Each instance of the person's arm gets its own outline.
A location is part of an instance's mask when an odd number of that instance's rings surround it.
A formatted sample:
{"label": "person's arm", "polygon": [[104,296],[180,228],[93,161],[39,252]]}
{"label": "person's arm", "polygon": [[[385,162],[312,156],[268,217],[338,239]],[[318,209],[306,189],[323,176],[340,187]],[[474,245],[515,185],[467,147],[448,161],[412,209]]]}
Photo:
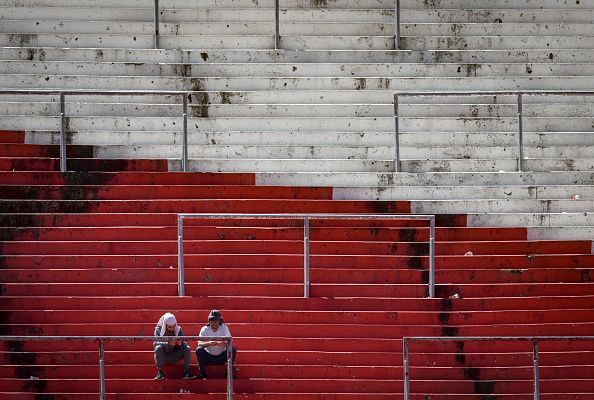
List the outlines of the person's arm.
{"label": "person's arm", "polygon": [[[159,337],[160,335],[161,327],[157,325],[155,328],[154,335],[155,337]],[[164,341],[153,341],[154,347],[155,347],[159,345],[165,345],[168,343]]]}

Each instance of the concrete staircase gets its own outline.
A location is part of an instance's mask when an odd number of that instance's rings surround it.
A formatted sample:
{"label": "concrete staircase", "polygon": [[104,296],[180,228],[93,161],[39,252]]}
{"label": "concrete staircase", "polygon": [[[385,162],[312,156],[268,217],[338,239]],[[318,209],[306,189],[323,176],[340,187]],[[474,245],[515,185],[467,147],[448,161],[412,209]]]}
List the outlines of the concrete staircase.
{"label": "concrete staircase", "polygon": [[[274,13],[272,1],[161,1],[159,50],[151,50],[154,44],[153,2],[135,0],[86,2],[35,0],[13,0],[0,7],[0,89],[134,90],[189,90],[189,168],[205,172],[260,172],[259,183],[280,185],[333,186],[336,199],[420,200],[415,212],[478,213],[469,223],[479,225],[534,225],[533,238],[593,238],[589,187],[594,169],[593,96],[524,96],[525,174],[512,173],[518,166],[516,96],[414,97],[400,99],[401,154],[403,174],[394,174],[393,91],[430,90],[594,90],[593,61],[592,1],[496,2],[459,0],[402,2],[402,51],[394,51],[394,2],[375,0],[352,2],[294,0],[281,2],[281,51],[270,50],[274,47]],[[181,108],[179,96],[75,96],[67,96],[66,116],[69,143],[87,147],[96,159],[169,159],[169,169],[179,171],[181,152]],[[0,129],[27,130],[27,143],[57,144],[59,124],[57,96],[2,95]],[[500,214],[524,213],[523,219]]]}
{"label": "concrete staircase", "polygon": [[[26,149],[31,161],[4,165],[0,175],[2,295],[0,332],[4,335],[149,335],[164,309],[175,311],[187,334],[196,334],[210,308],[221,308],[239,349],[235,372],[236,399],[304,400],[403,399],[402,342],[403,336],[589,335],[594,325],[591,241],[540,241],[528,239],[526,228],[482,228],[466,226],[467,215],[437,215],[437,299],[426,299],[428,230],[414,221],[312,221],[312,299],[302,299],[302,226],[292,221],[189,221],[185,230],[186,297],[177,297],[176,246],[176,212],[384,212],[407,213],[412,209],[409,201],[332,200],[331,188],[256,185],[255,174],[189,173],[162,172],[167,162],[145,166],[145,171],[112,171],[126,168],[126,164],[96,166],[96,161],[79,154],[78,164],[87,172],[34,171],[41,161],[52,166],[53,147],[21,144],[25,133],[1,132],[3,153],[8,160]],[[487,398],[532,399],[531,343],[445,343],[411,345],[411,399],[482,399]],[[0,397],[23,399],[79,399],[98,397],[97,343],[59,342],[3,343],[0,352]],[[181,365],[167,368],[168,381],[153,382],[154,367],[148,343],[106,343],[106,385],[109,399],[169,399],[182,389],[191,391],[179,397],[223,400],[226,387],[222,369],[214,369],[208,381],[183,381],[174,378],[181,373]],[[541,343],[541,399],[590,399],[594,394],[594,342],[551,341]]]}

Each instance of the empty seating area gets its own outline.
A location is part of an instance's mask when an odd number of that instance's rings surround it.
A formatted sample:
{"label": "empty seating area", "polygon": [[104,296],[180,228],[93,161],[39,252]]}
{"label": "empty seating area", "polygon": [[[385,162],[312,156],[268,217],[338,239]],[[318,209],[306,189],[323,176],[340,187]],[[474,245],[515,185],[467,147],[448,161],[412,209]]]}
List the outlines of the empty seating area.
{"label": "empty seating area", "polygon": [[[233,369],[235,398],[249,400],[364,400],[405,399],[404,337],[407,341],[411,400],[534,399],[533,341],[528,338],[543,337],[539,344],[540,400],[585,400],[594,398],[594,340],[567,340],[560,336],[591,336],[594,331],[594,37],[592,0],[400,0],[400,43],[396,43],[395,0],[280,0],[279,47],[275,48],[274,0],[160,0],[159,35],[155,36],[153,0],[7,0],[0,7],[0,335],[51,336],[150,336],[161,314],[172,311],[187,335],[197,335],[211,309],[221,309],[239,353]],[[97,398],[99,391],[98,343],[90,341],[0,341],[0,398],[61,400]],[[227,399],[224,369],[213,367],[208,380],[181,380],[182,364],[165,367],[166,381],[154,381],[155,366],[150,342],[105,341],[106,399]],[[304,298],[304,222],[290,219],[200,219],[184,221],[185,296],[178,296],[178,217],[180,213],[313,215],[310,224],[310,298]],[[407,219],[321,219],[314,214],[411,214],[436,215],[435,298],[429,296],[429,230],[426,221]],[[60,92],[65,92],[66,172],[60,172]],[[182,96],[187,99],[188,172],[182,172],[183,124]],[[528,340],[472,341],[468,337],[523,337]],[[523,168],[519,171],[519,128],[522,132]],[[398,137],[396,133],[395,93],[398,97]],[[442,341],[408,339],[416,337],[443,337]],[[49,91],[23,94],[18,90]]]}

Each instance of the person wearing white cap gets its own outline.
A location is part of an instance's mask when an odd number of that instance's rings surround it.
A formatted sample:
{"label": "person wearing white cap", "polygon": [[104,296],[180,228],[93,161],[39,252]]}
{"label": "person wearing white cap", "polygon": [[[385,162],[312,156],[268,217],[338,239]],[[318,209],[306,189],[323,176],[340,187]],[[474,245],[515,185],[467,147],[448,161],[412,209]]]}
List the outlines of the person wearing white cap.
{"label": "person wearing white cap", "polygon": [[[184,362],[184,368],[183,379],[193,379],[196,377],[190,372],[191,350],[187,343],[181,339],[177,340],[161,341],[154,341],[154,357],[158,371],[155,380],[164,380],[165,376],[162,369],[165,364],[175,364],[183,358]],[[172,336],[183,337],[184,334],[175,317],[172,313],[165,313],[160,318],[155,328],[154,335],[156,337]]]}
{"label": "person wearing white cap", "polygon": [[[200,370],[200,378],[207,379],[206,369],[206,365],[223,365],[227,363],[226,341],[199,341],[196,353]],[[209,315],[207,324],[203,326],[199,334],[200,337],[231,337],[231,333],[225,323],[219,310],[212,310]],[[233,345],[232,350],[232,363],[233,365],[237,353],[236,349]]]}

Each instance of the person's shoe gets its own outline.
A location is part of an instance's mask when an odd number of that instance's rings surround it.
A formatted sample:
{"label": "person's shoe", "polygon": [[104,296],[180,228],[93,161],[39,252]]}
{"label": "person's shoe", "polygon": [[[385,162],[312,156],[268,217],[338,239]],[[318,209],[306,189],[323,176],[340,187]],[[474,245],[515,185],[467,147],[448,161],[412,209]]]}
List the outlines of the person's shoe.
{"label": "person's shoe", "polygon": [[163,372],[160,370],[158,370],[157,374],[154,379],[155,380],[164,380],[166,379]]}
{"label": "person's shoe", "polygon": [[203,380],[206,380],[207,379],[207,375],[205,374],[200,374],[199,378]]}
{"label": "person's shoe", "polygon": [[197,377],[190,372],[191,371],[186,371],[182,377],[182,379],[194,379]]}

